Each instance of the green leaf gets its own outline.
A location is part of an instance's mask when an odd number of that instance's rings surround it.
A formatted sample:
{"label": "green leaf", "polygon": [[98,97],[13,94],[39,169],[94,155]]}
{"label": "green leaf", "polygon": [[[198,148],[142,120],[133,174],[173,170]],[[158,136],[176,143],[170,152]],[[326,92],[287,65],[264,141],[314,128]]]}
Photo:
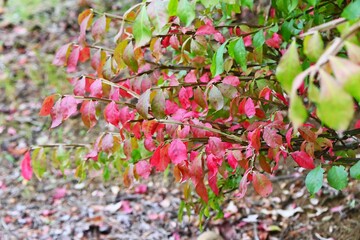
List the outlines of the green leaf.
{"label": "green leaf", "polygon": [[146,45],[151,39],[152,34],[151,29],[150,21],[148,16],[147,13],[145,5],[143,5],[140,12],[136,18],[133,25],[133,34],[136,42],[135,47],[136,48]]}
{"label": "green leaf", "polygon": [[194,2],[190,2],[187,0],[180,0],[178,4],[177,11],[177,16],[179,17],[180,21],[184,23],[187,28],[192,22],[195,18],[195,6]]}
{"label": "green leaf", "polygon": [[151,103],[151,109],[153,114],[155,118],[160,119],[164,118],[165,116],[165,97],[162,91],[163,90],[156,90],[155,93],[155,95]]}
{"label": "green leaf", "polygon": [[264,34],[263,30],[258,31],[254,36],[253,39],[253,44],[254,48],[257,48],[255,49],[262,47],[265,42]]}
{"label": "green leaf", "polygon": [[304,40],[304,53],[312,62],[316,62],[323,52],[324,50],[324,45],[323,41],[319,32],[318,31],[314,33],[314,34],[306,36]]}
{"label": "green leaf", "polygon": [[320,96],[317,103],[317,114],[321,121],[329,127],[339,131],[342,131],[347,129],[353,117],[354,113],[354,105],[352,97],[342,89],[332,76],[327,73],[324,70],[320,69],[320,84],[321,82]]}
{"label": "green leaf", "polygon": [[168,12],[170,16],[175,16],[177,12],[178,4],[178,0],[169,0],[168,8]]}
{"label": "green leaf", "polygon": [[357,162],[357,163],[350,168],[350,176],[355,179],[360,180],[360,161]]}
{"label": "green leaf", "polygon": [[216,86],[212,86],[212,87],[209,93],[208,99],[210,104],[216,111],[221,110],[224,106],[224,100],[223,96],[220,91]]}
{"label": "green leaf", "polygon": [[168,8],[164,3],[164,1],[151,1],[149,5],[147,7],[147,12],[151,23],[154,27],[153,34],[155,35],[166,34],[168,31],[169,27],[170,27],[168,23],[169,17]]}
{"label": "green leaf", "polygon": [[132,42],[129,42],[129,43],[124,50],[123,56],[123,60],[126,65],[134,72],[136,73],[138,70],[138,63],[136,59],[135,60],[134,50]]}
{"label": "green leaf", "polygon": [[356,19],[360,17],[360,0],[355,0],[346,7],[343,11],[341,15],[343,17],[347,19],[348,20],[352,20]]}
{"label": "green leaf", "polygon": [[292,12],[296,8],[298,4],[298,0],[277,0],[276,3],[277,8],[282,12],[287,15],[288,14]]}
{"label": "green leaf", "polygon": [[228,46],[228,51],[230,56],[235,59],[235,60],[241,67],[243,71],[246,71],[247,69],[247,52],[244,43],[243,38],[239,38],[238,40],[230,42]]}
{"label": "green leaf", "polygon": [[330,63],[335,76],[338,82],[340,82],[343,86],[345,91],[352,95],[359,103],[360,101],[360,65],[356,64],[351,61],[344,58],[336,57],[332,56],[331,58],[330,56]]}
{"label": "green leaf", "polygon": [[324,171],[321,167],[320,164],[319,166],[309,172],[306,177],[305,182],[307,188],[309,192],[312,196],[320,190],[323,184],[323,177]]}
{"label": "green leaf", "polygon": [[214,77],[222,73],[223,73],[224,69],[224,61],[223,56],[225,51],[225,47],[227,43],[227,41],[226,41],[219,47],[217,51],[213,56],[211,67],[210,69],[213,77]]}
{"label": "green leaf", "polygon": [[299,58],[295,41],[293,41],[290,46],[289,48],[280,60],[279,64],[276,70],[276,76],[278,80],[283,88],[287,93],[290,93],[292,86],[292,84],[296,76],[302,71],[301,64]]}
{"label": "green leaf", "polygon": [[205,8],[210,8],[216,6],[219,2],[219,0],[201,0],[201,2],[200,0],[201,4],[203,4]]}
{"label": "green leaf", "polygon": [[250,9],[254,8],[253,7],[253,3],[254,5],[253,0],[241,0],[241,6],[245,6],[249,8]]}
{"label": "green leaf", "polygon": [[348,182],[348,174],[344,166],[333,166],[329,171],[327,177],[328,182],[330,186],[338,190],[342,190],[343,189],[347,186]]}
{"label": "green leaf", "polygon": [[41,179],[45,172],[46,172],[47,166],[46,156],[43,148],[37,148],[32,152],[31,161],[32,168],[34,173],[38,178],[39,179]]}
{"label": "green leaf", "polygon": [[103,178],[106,182],[107,181],[110,179],[110,171],[108,165],[106,165],[108,164],[104,165],[103,172]]}
{"label": "green leaf", "polygon": [[313,6],[316,6],[319,2],[321,0],[308,0],[308,3]]}
{"label": "green leaf", "polygon": [[289,117],[295,128],[297,128],[301,126],[306,120],[308,116],[308,115],[307,111],[303,103],[301,98],[297,95],[293,95],[290,101],[289,113]]}

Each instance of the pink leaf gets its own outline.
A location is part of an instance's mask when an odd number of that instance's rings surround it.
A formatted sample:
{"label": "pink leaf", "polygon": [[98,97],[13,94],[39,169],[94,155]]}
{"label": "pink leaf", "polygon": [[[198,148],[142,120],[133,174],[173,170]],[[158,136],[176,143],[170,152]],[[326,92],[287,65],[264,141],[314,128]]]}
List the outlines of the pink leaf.
{"label": "pink leaf", "polygon": [[105,15],[103,15],[95,21],[92,27],[91,32],[92,35],[95,40],[99,40],[105,33],[107,29],[107,19]]}
{"label": "pink leaf", "polygon": [[235,76],[226,76],[223,80],[222,82],[226,84],[227,84],[237,87],[240,83],[239,78]]}
{"label": "pink leaf", "polygon": [[102,138],[101,143],[101,149],[106,152],[112,149],[114,145],[114,139],[112,134],[107,134]]}
{"label": "pink leaf", "polygon": [[277,134],[277,131],[269,128],[270,127],[265,127],[264,130],[263,137],[267,145],[271,147],[272,148],[276,148],[282,145],[282,139],[281,135]]}
{"label": "pink leaf", "polygon": [[51,112],[50,116],[51,114],[52,123],[50,128],[54,128],[58,126],[62,123],[63,119],[63,117],[61,109],[61,99],[62,101],[61,97],[55,104],[52,109]]}
{"label": "pink leaf", "polygon": [[68,53],[70,49],[71,43],[68,43],[68,44],[61,46],[57,51],[55,55],[55,57],[52,63],[57,66],[64,66],[67,61],[67,59]]}
{"label": "pink leaf", "polygon": [[147,179],[149,177],[151,170],[151,166],[148,162],[148,161],[143,160],[138,162],[137,162],[135,166],[136,172],[137,174],[145,179]]}
{"label": "pink leaf", "polygon": [[209,185],[213,192],[217,195],[219,194],[219,190],[217,186],[217,178],[218,168],[217,161],[214,155],[213,154],[209,154],[211,155],[208,155],[206,160],[208,169],[209,171],[208,175],[208,179]]}
{"label": "pink leaf", "polygon": [[193,95],[192,88],[186,88],[182,87],[179,92],[179,100],[183,108],[186,109],[189,107],[190,107],[190,99]]}
{"label": "pink leaf", "polygon": [[249,97],[246,101],[244,110],[246,115],[250,118],[254,116],[255,116],[256,112],[254,103],[252,99],[250,98]]}
{"label": "pink leaf", "polygon": [[76,71],[79,58],[80,54],[80,47],[78,46],[74,46],[72,52],[71,52],[67,61],[67,72],[70,73],[74,72]]}
{"label": "pink leaf", "polygon": [[286,133],[286,140],[288,148],[292,149],[291,142],[292,135],[293,131],[293,127],[291,127]]}
{"label": "pink leaf", "polygon": [[182,162],[187,160],[187,150],[186,146],[181,140],[177,139],[176,139],[172,141],[168,150],[168,153],[171,160],[173,164],[181,164]]}
{"label": "pink leaf", "polygon": [[85,77],[81,77],[80,79],[76,81],[74,85],[74,89],[73,91],[75,95],[80,96],[84,96],[86,91],[86,79]]}
{"label": "pink leaf", "polygon": [[266,40],[265,42],[269,47],[276,48],[280,48],[280,43],[281,45],[282,40],[280,35],[276,33],[275,32],[271,38]]}
{"label": "pink leaf", "polygon": [[207,25],[204,25],[198,28],[197,32],[196,30],[196,35],[212,35],[218,33],[218,32],[215,28],[214,26],[206,24]]}
{"label": "pink leaf", "polygon": [[120,119],[120,114],[119,109],[117,105],[114,101],[112,101],[105,107],[104,112],[104,117],[107,122],[115,126],[118,126]]}
{"label": "pink leaf", "polygon": [[61,100],[60,109],[61,107],[62,116],[63,120],[65,120],[69,118],[70,116],[74,115],[77,111],[77,104],[78,104],[76,99],[72,96],[66,96]]}
{"label": "pink leaf", "polygon": [[256,172],[253,175],[253,186],[256,192],[263,197],[267,197],[272,191],[272,184],[270,180],[266,177],[266,175]]}
{"label": "pink leaf", "polygon": [[216,137],[210,137],[208,141],[207,149],[215,156],[218,158],[223,158],[225,154],[225,146],[223,142],[222,142],[220,138]]}
{"label": "pink leaf", "polygon": [[32,171],[31,160],[30,151],[27,151],[24,156],[23,160],[21,162],[21,173],[23,178],[27,180],[30,180],[32,177]]}
{"label": "pink leaf", "polygon": [[184,79],[186,83],[195,83],[197,82],[197,78],[196,75],[195,70],[191,70],[185,77],[185,79]]}
{"label": "pink leaf", "polygon": [[101,79],[97,79],[91,84],[90,89],[90,97],[94,97],[101,98],[103,93],[102,88],[102,83]]}
{"label": "pink leaf", "polygon": [[227,155],[228,164],[229,164],[232,169],[236,169],[236,168],[238,165],[238,161],[233,154],[232,151],[229,151]]}
{"label": "pink leaf", "polygon": [[313,158],[310,155],[303,151],[297,151],[290,154],[291,156],[299,166],[308,169],[314,169],[315,167]]}
{"label": "pink leaf", "polygon": [[170,42],[171,47],[177,50],[179,49],[180,45],[180,43],[177,36],[176,35],[172,35],[170,38],[169,44]]}

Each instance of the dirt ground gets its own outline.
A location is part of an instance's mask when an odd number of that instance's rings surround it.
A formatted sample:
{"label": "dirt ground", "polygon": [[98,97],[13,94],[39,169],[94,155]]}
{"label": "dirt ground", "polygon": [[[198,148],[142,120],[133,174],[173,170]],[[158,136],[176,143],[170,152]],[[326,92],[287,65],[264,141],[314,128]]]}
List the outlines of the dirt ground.
{"label": "dirt ground", "polygon": [[[39,118],[38,113],[43,98],[53,93],[71,91],[64,70],[50,65],[56,48],[74,38],[78,30],[76,17],[82,7],[76,2],[69,0],[59,9],[53,7],[39,10],[38,14],[41,18],[34,17],[15,24],[6,20],[4,16],[7,9],[0,7],[0,182],[0,239],[153,239],[195,239],[200,234],[198,217],[193,211],[189,217],[185,216],[182,222],[178,222],[178,210],[180,202],[183,197],[182,186],[175,183],[171,177],[156,176],[144,182],[137,183],[129,189],[122,187],[120,178],[114,177],[105,183],[102,179],[101,172],[92,172],[86,180],[80,183],[74,176],[74,171],[65,171],[65,178],[58,169],[51,168],[41,182],[35,178],[25,184],[20,175],[19,160],[29,146],[35,144],[62,142],[93,142],[92,136],[98,135],[96,131],[86,134],[86,128],[79,127],[80,117],[74,117],[57,129],[49,131],[49,118]],[[275,191],[267,198],[261,198],[250,189],[244,199],[237,199],[230,194],[222,207],[225,214],[223,219],[210,218],[203,223],[204,229],[219,233],[223,239],[317,239],[355,240],[360,238],[360,184],[353,182],[342,192],[336,191],[325,185],[319,194],[311,199],[304,186],[304,174],[289,166],[287,169],[280,169],[272,179]]]}

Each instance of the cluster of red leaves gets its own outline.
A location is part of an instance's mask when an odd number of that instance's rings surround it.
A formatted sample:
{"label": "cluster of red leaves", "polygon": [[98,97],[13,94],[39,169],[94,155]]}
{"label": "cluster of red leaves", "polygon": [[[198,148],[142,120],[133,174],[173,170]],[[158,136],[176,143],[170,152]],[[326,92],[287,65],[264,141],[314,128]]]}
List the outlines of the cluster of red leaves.
{"label": "cluster of red leaves", "polygon": [[[241,80],[251,73],[258,77],[266,78],[274,74],[270,69],[241,72],[240,76],[231,74],[212,76],[207,61],[208,56],[204,47],[209,43],[209,39],[214,39],[217,44],[223,44],[227,41],[222,32],[215,28],[211,20],[205,18],[202,25],[197,28],[191,41],[191,56],[182,49],[187,48],[185,34],[194,30],[190,27],[181,27],[178,17],[170,17],[166,23],[169,27],[165,36],[151,38],[149,46],[135,47],[121,34],[116,47],[111,53],[100,48],[92,52],[86,38],[86,31],[90,29],[94,39],[99,40],[108,30],[110,19],[103,14],[92,24],[94,13],[90,10],[85,10],[79,17],[80,31],[79,44],[66,44],[58,49],[53,63],[58,66],[67,66],[67,72],[76,72],[77,63],[89,60],[94,71],[92,75],[73,78],[74,96],[49,96],[44,101],[39,115],[43,116],[50,115],[52,119],[51,128],[57,127],[65,120],[79,112],[86,127],[93,128],[97,123],[99,110],[102,110],[105,121],[118,129],[117,134],[109,133],[100,135],[85,158],[97,161],[99,152],[104,152],[110,155],[122,148],[125,155],[124,161],[130,160],[138,142],[142,142],[146,150],[153,153],[150,159],[141,159],[123,172],[124,184],[130,184],[132,178],[147,178],[154,169],[160,172],[165,171],[172,163],[174,175],[179,183],[191,180],[198,195],[206,202],[209,198],[206,182],[215,195],[220,194],[219,179],[225,180],[240,169],[243,174],[237,196],[243,197],[250,182],[261,196],[266,196],[272,192],[272,186],[267,174],[273,174],[277,168],[281,158],[285,159],[290,155],[301,168],[314,169],[314,151],[331,146],[331,142],[319,142],[316,134],[311,130],[313,126],[305,126],[300,129],[300,134],[304,139],[300,150],[291,153],[293,130],[280,111],[275,110],[270,104],[274,101],[285,106],[289,104],[282,93],[266,87],[250,91],[250,83]],[[173,62],[184,63],[182,69],[189,70],[184,74],[160,65],[167,53],[172,53]],[[21,165],[23,177],[29,181],[32,174],[30,155],[28,151]],[[265,42],[268,47],[279,48],[283,38],[274,32]],[[252,47],[252,35],[246,33],[243,39],[245,47]],[[230,35],[241,36],[245,34],[239,28],[230,29]],[[125,68],[129,77],[119,77]],[[214,117],[215,113],[223,111],[218,117]],[[136,31],[129,26],[127,32]],[[259,58],[254,52],[253,59]],[[100,103],[107,104],[103,109]],[[137,103],[133,104],[134,98]]]}

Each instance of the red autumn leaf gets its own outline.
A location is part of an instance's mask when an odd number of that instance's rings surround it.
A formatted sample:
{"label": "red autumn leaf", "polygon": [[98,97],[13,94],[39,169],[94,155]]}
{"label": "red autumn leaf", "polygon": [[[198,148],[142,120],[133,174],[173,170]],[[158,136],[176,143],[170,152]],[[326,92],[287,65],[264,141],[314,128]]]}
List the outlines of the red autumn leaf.
{"label": "red autumn leaf", "polygon": [[282,145],[282,139],[281,135],[277,134],[277,131],[268,127],[265,127],[264,130],[263,135],[264,141],[265,139],[266,144],[272,148],[276,148]]}
{"label": "red autumn leaf", "polygon": [[81,47],[80,49],[79,60],[80,62],[84,62],[88,60],[90,57],[90,48],[88,47]]}
{"label": "red autumn leaf", "polygon": [[253,131],[248,133],[248,138],[250,142],[250,146],[254,148],[257,151],[259,151],[261,146],[260,137],[260,129],[256,128],[258,129],[253,130]]}
{"label": "red autumn leaf", "polygon": [[253,117],[256,113],[255,106],[253,100],[250,98],[249,97],[246,101],[244,108],[245,113],[249,118]]}
{"label": "red autumn leaf", "polygon": [[145,137],[152,137],[152,136],[155,132],[156,129],[158,125],[158,122],[156,120],[152,120],[148,121],[144,120],[142,124],[142,128],[141,128],[143,132]]}
{"label": "red autumn leaf", "polygon": [[148,162],[148,161],[143,160],[138,162],[135,165],[136,172],[137,174],[145,179],[147,179],[149,176],[151,172],[151,166]]}
{"label": "red autumn leaf", "polygon": [[51,96],[46,97],[43,102],[42,105],[41,109],[39,113],[40,116],[46,116],[50,114],[51,112],[51,110],[54,104],[54,99],[55,95],[51,95]]}
{"label": "red autumn leaf", "polygon": [[68,44],[61,46],[57,51],[55,55],[54,59],[52,63],[57,66],[62,66],[66,64],[67,63],[67,59],[71,44],[72,43],[68,43]]}
{"label": "red autumn leaf", "polygon": [[208,169],[209,171],[208,175],[208,179],[209,185],[213,192],[217,195],[219,194],[219,190],[217,184],[217,178],[218,168],[217,161],[216,157],[212,154],[208,155],[206,160]]}
{"label": "red autumn leaf", "polygon": [[112,101],[105,107],[104,112],[104,117],[107,122],[115,126],[118,126],[120,119],[120,114],[119,109],[117,105],[114,101]]}
{"label": "red autumn leaf", "polygon": [[253,186],[256,192],[263,197],[267,197],[272,191],[272,184],[270,180],[266,177],[266,175],[256,172],[253,175]]}
{"label": "red autumn leaf", "polygon": [[65,96],[61,101],[60,107],[62,114],[62,120],[66,120],[67,119],[71,116],[77,112],[77,104],[78,104],[76,99],[72,96]]}
{"label": "red autumn leaf", "polygon": [[95,126],[97,122],[96,114],[95,103],[94,101],[84,101],[81,106],[80,111],[82,116],[82,120],[86,127],[91,128]]}
{"label": "red autumn leaf", "polygon": [[90,96],[93,97],[101,98],[103,94],[102,87],[102,83],[101,79],[96,79],[90,86]]}
{"label": "red autumn leaf", "polygon": [[232,169],[236,169],[236,168],[238,165],[238,161],[233,154],[232,151],[229,151],[227,155],[228,164],[229,164]]}
{"label": "red autumn leaf", "polygon": [[274,33],[273,36],[265,41],[266,45],[273,48],[280,48],[280,45],[282,41],[282,39],[280,35],[276,33]]}
{"label": "red autumn leaf", "polygon": [[51,114],[52,123],[50,128],[54,128],[58,126],[62,123],[63,119],[63,117],[61,107],[61,100],[63,99],[59,99],[55,104],[51,110],[50,116]]}
{"label": "red autumn leaf", "polygon": [[186,88],[182,87],[179,92],[179,100],[183,108],[185,109],[189,108],[191,104],[190,103],[190,99],[193,95],[193,91],[192,88]]}
{"label": "red autumn leaf", "polygon": [[79,58],[80,54],[80,47],[78,46],[74,46],[68,58],[67,63],[67,72],[70,73],[74,72],[76,71]]}
{"label": "red autumn leaf", "polygon": [[208,195],[206,187],[203,181],[204,174],[203,173],[202,165],[201,156],[198,156],[194,158],[190,164],[189,170],[190,170],[191,177],[193,184],[194,184],[196,193],[207,203],[208,201]]}
{"label": "red autumn leaf", "polygon": [[297,151],[290,154],[291,156],[299,166],[308,169],[315,169],[314,160],[310,155],[303,151]]}
{"label": "red autumn leaf", "polygon": [[215,156],[218,158],[223,158],[225,155],[225,145],[221,140],[220,138],[216,137],[210,137],[208,141],[207,149]]}
{"label": "red autumn leaf", "polygon": [[163,146],[159,146],[155,151],[153,155],[150,159],[150,162],[151,166],[155,167],[157,171],[164,171],[167,167],[170,162],[170,157],[169,159],[168,151],[169,145],[165,145]]}
{"label": "red autumn leaf", "polygon": [[27,151],[24,156],[23,160],[21,162],[21,173],[23,178],[27,180],[30,180],[32,177],[32,172],[31,160],[30,151]]}
{"label": "red autumn leaf", "polygon": [[288,148],[292,149],[291,142],[292,135],[293,131],[293,127],[291,127],[286,133],[286,140]]}
{"label": "red autumn leaf", "polygon": [[270,164],[266,161],[266,157],[264,155],[260,155],[259,158],[259,163],[261,167],[265,172],[270,173],[271,173],[271,168]]}
{"label": "red autumn leaf", "polygon": [[214,26],[207,24],[204,25],[198,28],[197,32],[196,30],[196,35],[212,35],[218,33],[218,32],[215,28]]}
{"label": "red autumn leaf", "polygon": [[176,139],[172,141],[168,150],[168,154],[173,164],[180,164],[187,160],[187,149],[185,144],[179,139]]}
{"label": "red autumn leaf", "polygon": [[310,142],[315,143],[317,139],[317,135],[309,128],[311,127],[300,127],[298,130],[300,134],[306,141]]}

